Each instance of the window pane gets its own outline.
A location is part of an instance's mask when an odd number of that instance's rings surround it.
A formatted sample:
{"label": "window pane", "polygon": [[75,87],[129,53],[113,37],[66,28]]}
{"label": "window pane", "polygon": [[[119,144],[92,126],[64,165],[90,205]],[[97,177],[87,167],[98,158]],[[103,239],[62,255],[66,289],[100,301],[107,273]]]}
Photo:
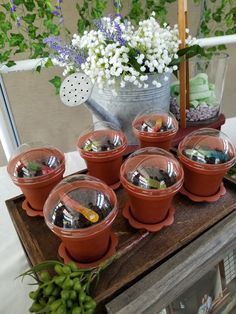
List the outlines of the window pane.
{"label": "window pane", "polygon": [[3,75],[4,84],[8,95],[21,143],[39,141],[53,145],[65,152],[76,150],[76,140],[78,136],[84,129],[88,127],[91,122],[91,115],[87,108],[83,105],[71,108],[64,106],[60,100],[59,95],[55,95],[55,89],[48,81],[56,75],[60,75],[62,69],[57,68],[53,69],[45,69],[40,73],[30,71],[9,73]]}

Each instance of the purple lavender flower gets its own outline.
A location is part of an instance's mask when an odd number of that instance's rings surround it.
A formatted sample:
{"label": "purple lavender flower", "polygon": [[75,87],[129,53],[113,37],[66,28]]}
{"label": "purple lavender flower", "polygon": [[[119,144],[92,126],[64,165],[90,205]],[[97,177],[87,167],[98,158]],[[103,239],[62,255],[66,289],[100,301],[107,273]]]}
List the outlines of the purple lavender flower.
{"label": "purple lavender flower", "polygon": [[105,27],[101,19],[97,20],[95,20],[94,23],[99,30],[106,36],[108,40],[115,41],[115,35],[109,30]]}
{"label": "purple lavender flower", "polygon": [[12,13],[16,11],[16,5],[12,5],[10,9],[11,14]]}
{"label": "purple lavender flower", "polygon": [[53,12],[52,10],[52,14],[55,16],[60,16],[60,12],[56,11],[55,9]]}
{"label": "purple lavender flower", "polygon": [[[113,22],[116,30],[116,32],[114,33],[108,29],[107,28],[104,24],[102,20],[103,19],[98,19],[100,20],[95,20],[94,23],[99,30],[105,35],[107,39],[116,42],[114,41],[118,41],[121,46],[124,46],[126,43],[123,37],[123,34],[119,24],[116,22],[115,21]],[[110,16],[111,22],[113,21],[113,17]]]}
{"label": "purple lavender flower", "polygon": [[43,43],[47,44],[49,48],[55,51],[57,55],[52,55],[52,58],[54,58],[60,62],[64,63],[68,63],[68,61],[75,64],[75,66],[80,67],[86,60],[86,55],[84,51],[76,51],[75,48],[62,42],[61,38],[53,36],[43,39]]}
{"label": "purple lavender flower", "polygon": [[124,46],[126,43],[123,37],[123,34],[119,24],[115,21],[114,20],[114,25],[116,30],[117,38],[117,39],[121,46]]}

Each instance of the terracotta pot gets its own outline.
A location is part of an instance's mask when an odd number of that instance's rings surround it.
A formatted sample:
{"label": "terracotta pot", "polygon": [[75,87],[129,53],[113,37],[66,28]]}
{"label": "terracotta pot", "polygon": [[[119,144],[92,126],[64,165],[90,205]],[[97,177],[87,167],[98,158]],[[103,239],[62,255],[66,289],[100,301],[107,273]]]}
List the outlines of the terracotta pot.
{"label": "terracotta pot", "polygon": [[[119,177],[119,173],[121,165],[123,161],[123,155],[127,147],[127,141],[126,137],[123,132],[119,131],[107,130],[97,130],[85,134],[80,137],[77,144],[77,147],[82,158],[85,160],[89,174],[90,175],[98,178],[103,181],[108,185],[112,185],[118,182],[120,178]],[[92,138],[95,140],[105,136],[112,138],[117,135],[119,136],[122,144],[118,147],[109,151],[95,152],[88,152],[83,149],[83,145],[87,139]]]}
{"label": "terracotta pot", "polygon": [[[94,262],[100,259],[106,254],[109,249],[110,243],[111,226],[118,212],[117,205],[117,199],[115,194],[112,189],[99,180],[90,176],[80,175],[74,175],[66,178],[56,187],[53,190],[45,204],[44,209],[44,214],[46,223],[51,230],[61,239],[69,254],[75,261],[82,263],[89,263]],[[98,197],[99,200],[104,199],[101,195],[105,195],[109,200],[112,206],[111,212],[101,221],[88,227],[77,229],[64,228],[56,225],[52,220],[57,204],[63,200],[63,196],[73,193],[83,193],[87,190],[95,193],[101,193]],[[77,213],[73,209],[70,213],[72,217]]]}
{"label": "terracotta pot", "polygon": [[[200,196],[211,196],[217,193],[220,187],[223,178],[226,172],[231,168],[235,161],[235,149],[228,138],[221,132],[217,130],[211,129],[203,129],[192,133],[180,142],[178,149],[179,160],[181,161],[184,171],[184,186],[186,190],[195,195]],[[186,148],[192,148],[200,150],[205,148],[222,151],[227,151],[230,157],[230,159],[226,162],[218,164],[206,164],[195,161],[188,158],[183,153]]]}
{"label": "terracotta pot", "polygon": [[[13,181],[17,186],[19,186],[30,205],[32,209],[42,211],[45,202],[49,194],[54,187],[62,180],[65,169],[65,158],[63,153],[56,149],[51,147],[37,147],[39,148],[34,148],[27,151],[23,152],[11,159],[8,165],[7,170]],[[21,178],[16,176],[15,173],[16,168],[19,161],[24,164],[30,161],[40,160],[50,156],[55,156],[60,162],[59,166],[51,171],[52,172],[39,176],[33,177],[29,177]]]}
{"label": "terracotta pot", "polygon": [[[155,148],[143,148],[132,154],[121,167],[121,181],[129,196],[131,207],[131,212],[134,218],[141,223],[150,224],[156,224],[166,219],[174,196],[180,189],[183,183],[183,172],[182,168],[178,162],[173,156],[173,155],[161,149]],[[149,189],[136,186],[128,180],[128,174],[140,168],[145,169],[145,167],[151,167],[167,171],[170,170],[176,175],[176,180],[174,184],[168,187],[161,189]]]}
{"label": "terracotta pot", "polygon": [[[170,150],[172,142],[178,130],[178,123],[177,121],[172,114],[162,113],[164,114],[157,114],[153,113],[151,114],[142,114],[137,117],[133,122],[132,126],[133,128],[133,132],[138,139],[140,143],[140,147],[142,148],[147,147],[158,147],[166,150]],[[140,125],[145,121],[154,120],[158,120],[156,119],[160,119],[165,123],[170,122],[171,120],[172,128],[172,129],[160,132],[148,132],[140,130]]]}

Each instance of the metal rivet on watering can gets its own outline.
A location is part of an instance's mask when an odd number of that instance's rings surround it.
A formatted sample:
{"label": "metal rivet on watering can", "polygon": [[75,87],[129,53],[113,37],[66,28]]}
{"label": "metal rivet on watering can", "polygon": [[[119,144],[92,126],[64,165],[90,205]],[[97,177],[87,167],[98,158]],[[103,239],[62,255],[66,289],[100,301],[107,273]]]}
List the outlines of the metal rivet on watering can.
{"label": "metal rivet on watering can", "polygon": [[115,124],[119,128],[121,128],[121,125],[118,119],[100,105],[90,97],[92,92],[93,86],[92,82],[88,76],[81,72],[76,73],[72,74],[65,79],[62,83],[60,89],[60,97],[62,102],[67,106],[72,107],[80,105],[86,102],[86,104],[93,112],[99,119]]}

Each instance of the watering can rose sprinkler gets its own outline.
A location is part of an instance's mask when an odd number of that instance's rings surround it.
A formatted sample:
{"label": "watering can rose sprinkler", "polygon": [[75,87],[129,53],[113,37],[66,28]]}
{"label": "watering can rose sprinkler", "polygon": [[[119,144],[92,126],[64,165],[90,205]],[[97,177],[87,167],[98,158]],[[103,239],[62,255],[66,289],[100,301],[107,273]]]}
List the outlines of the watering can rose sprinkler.
{"label": "watering can rose sprinkler", "polygon": [[62,83],[60,89],[60,97],[62,102],[67,106],[72,107],[80,105],[86,102],[86,106],[100,119],[111,123],[116,125],[121,130],[121,125],[118,119],[106,110],[94,100],[90,97],[93,89],[93,85],[90,79],[87,75],[82,72],[78,72],[73,74],[72,74],[65,79]]}

